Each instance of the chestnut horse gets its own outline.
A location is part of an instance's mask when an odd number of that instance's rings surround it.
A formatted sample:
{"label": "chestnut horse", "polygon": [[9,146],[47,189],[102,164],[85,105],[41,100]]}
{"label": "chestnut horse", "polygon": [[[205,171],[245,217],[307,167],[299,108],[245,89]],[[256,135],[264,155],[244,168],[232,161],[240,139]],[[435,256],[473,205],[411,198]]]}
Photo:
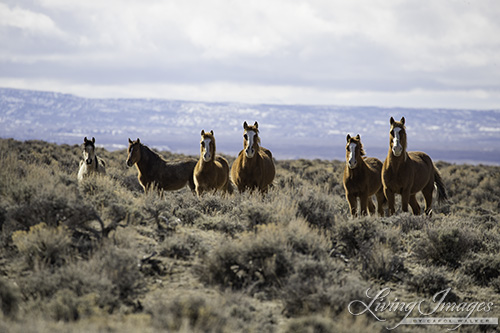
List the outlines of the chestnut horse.
{"label": "chestnut horse", "polygon": [[78,175],[78,181],[80,182],[86,177],[92,174],[105,174],[105,163],[102,159],[98,158],[95,152],[95,139],[93,136],[92,140],[88,140],[85,136],[83,146],[83,159],[80,163]]}
{"label": "chestnut horse", "polygon": [[194,191],[193,172],[196,164],[196,160],[192,159],[181,161],[165,161],[162,157],[140,142],[140,139],[133,141],[129,138],[128,155],[126,163],[128,167],[136,165],[138,172],[138,179],[145,192],[153,187],[160,191],[170,191],[182,189],[187,183],[193,192]]}
{"label": "chestnut horse", "polygon": [[244,149],[240,151],[238,156],[232,165],[231,172],[231,179],[241,193],[247,189],[253,190],[258,189],[264,194],[273,181],[275,176],[275,167],[272,154],[268,149],[260,146],[260,140],[259,136],[258,123],[256,122],[250,127],[245,121],[243,125],[244,131]]}
{"label": "chestnut horse", "polygon": [[385,203],[385,198],[382,185],[381,177],[382,163],[379,159],[371,157],[363,157],[365,154],[359,133],[356,137],[351,137],[348,133],[347,137],[346,154],[346,163],[343,176],[343,184],[345,189],[347,202],[348,201],[352,217],[357,216],[357,197],[360,201],[361,215],[367,215],[367,207],[372,215],[375,209],[372,199],[372,195],[376,195],[377,201],[377,211],[380,216],[384,216],[383,204]]}
{"label": "chestnut horse", "polygon": [[439,172],[428,155],[422,152],[407,152],[407,139],[404,116],[399,122],[390,117],[390,144],[387,157],[384,162],[382,170],[382,181],[384,189],[384,193],[388,201],[390,215],[395,214],[395,194],[400,194],[402,198],[402,211],[407,212],[409,203],[415,216],[420,214],[421,210],[416,198],[416,193],[421,191],[425,200],[425,213],[429,216],[432,212],[432,197],[435,183],[437,190],[437,196],[438,202],[447,201],[447,194],[443,181]]}
{"label": "chestnut horse", "polygon": [[229,180],[229,165],[227,161],[224,157],[215,155],[216,147],[214,132],[207,133],[203,130],[201,131],[200,152],[200,157],[195,167],[193,179],[194,179],[195,189],[198,196],[201,196],[204,191],[209,191],[213,190],[215,193],[218,189],[231,193],[232,191],[232,187]]}

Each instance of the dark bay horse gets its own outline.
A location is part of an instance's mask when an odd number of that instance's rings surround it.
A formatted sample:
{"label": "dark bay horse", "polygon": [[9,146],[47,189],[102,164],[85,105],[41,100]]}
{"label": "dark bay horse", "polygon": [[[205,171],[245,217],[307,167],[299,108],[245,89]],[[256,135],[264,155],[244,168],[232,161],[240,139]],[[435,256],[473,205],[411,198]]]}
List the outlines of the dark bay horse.
{"label": "dark bay horse", "polygon": [[160,191],[171,191],[180,189],[188,184],[193,192],[195,188],[193,178],[193,174],[194,168],[197,162],[195,159],[191,159],[180,161],[165,161],[162,157],[140,142],[140,139],[133,141],[129,138],[128,155],[126,163],[129,167],[136,165],[138,172],[138,178],[145,192],[152,187],[156,188]]}
{"label": "dark bay horse", "polygon": [[102,159],[98,158],[95,152],[95,139],[93,136],[92,140],[88,140],[85,136],[83,146],[83,159],[80,163],[78,175],[78,182],[82,181],[84,178],[92,174],[106,174],[105,163]]}
{"label": "dark bay horse", "polygon": [[257,189],[264,193],[268,190],[269,185],[273,182],[275,175],[275,167],[272,154],[268,149],[260,146],[258,123],[256,122],[250,127],[245,121],[243,125],[244,131],[244,149],[240,151],[238,156],[232,165],[231,170],[231,179],[241,193],[247,189],[253,190]]}
{"label": "dark bay horse", "polygon": [[351,137],[348,133],[347,137],[346,154],[346,163],[343,175],[343,182],[352,217],[357,216],[357,197],[360,201],[361,215],[367,215],[367,207],[372,215],[375,209],[372,199],[372,195],[376,195],[377,201],[377,211],[381,217],[384,215],[383,205],[385,201],[381,178],[382,163],[379,159],[370,157],[364,158],[365,153],[361,141],[359,133],[356,137]]}
{"label": "dark bay horse", "polygon": [[428,155],[422,152],[407,152],[407,139],[404,116],[399,122],[390,117],[390,144],[388,154],[384,162],[382,170],[382,181],[384,189],[384,193],[388,201],[390,215],[395,214],[395,194],[400,194],[402,198],[402,211],[407,212],[409,203],[415,216],[420,214],[421,210],[416,198],[416,193],[421,191],[425,200],[425,213],[429,216],[432,212],[432,197],[435,183],[437,190],[437,194],[438,202],[447,201],[447,194],[444,184],[439,172]]}
{"label": "dark bay horse", "polygon": [[227,161],[224,157],[215,155],[216,151],[216,144],[214,134],[214,132],[207,133],[203,130],[201,131],[200,152],[200,157],[194,169],[194,174],[193,178],[197,195],[200,196],[206,191],[213,191],[222,190],[231,193],[232,191],[232,187],[229,180],[229,165]]}

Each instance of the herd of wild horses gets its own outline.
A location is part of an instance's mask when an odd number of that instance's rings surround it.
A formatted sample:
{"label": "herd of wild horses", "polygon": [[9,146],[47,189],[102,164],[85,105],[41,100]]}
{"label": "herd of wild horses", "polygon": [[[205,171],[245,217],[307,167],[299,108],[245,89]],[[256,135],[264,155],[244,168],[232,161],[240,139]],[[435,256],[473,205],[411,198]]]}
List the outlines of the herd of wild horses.
{"label": "herd of wild horses", "polygon": [[[127,166],[131,167],[135,165],[138,171],[138,179],[145,191],[153,188],[162,191],[169,191],[181,189],[187,184],[199,197],[205,192],[221,191],[230,195],[233,191],[233,183],[239,192],[258,190],[262,193],[266,193],[275,176],[275,168],[272,153],[260,145],[258,122],[251,126],[244,122],[243,127],[243,148],[230,168],[227,159],[216,154],[216,143],[213,131],[207,132],[201,130],[200,155],[199,160],[189,159],[178,161],[167,161],[143,144],[138,139],[134,141],[129,139]],[[404,116],[399,122],[390,117],[390,141],[388,154],[384,162],[372,157],[366,157],[359,133],[355,138],[347,134],[346,155],[346,163],[343,175],[343,184],[352,217],[357,216],[357,203],[359,198],[361,215],[374,214],[375,208],[372,198],[375,194],[377,201],[377,211],[380,216],[384,216],[384,206],[388,204],[388,215],[395,214],[395,194],[400,194],[402,199],[402,211],[407,213],[409,204],[415,216],[420,214],[421,210],[416,198],[417,192],[422,192],[425,200],[425,213],[430,216],[434,187],[437,187],[437,201],[447,201],[447,193],[439,172],[428,155],[422,152],[407,152],[407,142]],[[88,140],[85,136],[83,146],[83,159],[80,163],[78,177],[79,181],[91,174],[105,174],[105,163],[95,155],[95,138]]]}

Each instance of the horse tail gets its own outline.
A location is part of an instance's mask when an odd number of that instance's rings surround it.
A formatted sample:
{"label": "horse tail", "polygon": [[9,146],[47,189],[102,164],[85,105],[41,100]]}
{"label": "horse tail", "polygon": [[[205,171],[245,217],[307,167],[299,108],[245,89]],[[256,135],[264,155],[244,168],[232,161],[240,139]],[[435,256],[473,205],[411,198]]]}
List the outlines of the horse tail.
{"label": "horse tail", "polygon": [[189,163],[194,165],[189,165],[190,171],[188,182],[189,187],[193,193],[194,194],[196,194],[196,186],[194,181],[196,165],[197,165],[197,160],[195,163]]}
{"label": "horse tail", "polygon": [[434,179],[437,190],[437,195],[438,203],[444,203],[448,201],[448,197],[444,183],[442,178],[439,172],[435,166],[434,167]]}

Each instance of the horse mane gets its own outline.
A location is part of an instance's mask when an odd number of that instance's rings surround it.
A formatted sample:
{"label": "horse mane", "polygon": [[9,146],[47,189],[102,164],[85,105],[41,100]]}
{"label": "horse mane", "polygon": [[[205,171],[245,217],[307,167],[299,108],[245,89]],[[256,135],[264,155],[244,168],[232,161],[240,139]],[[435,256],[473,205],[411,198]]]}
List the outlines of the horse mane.
{"label": "horse mane", "polygon": [[365,152],[363,146],[363,145],[359,140],[358,142],[360,150],[360,154],[361,156],[365,156]]}
{"label": "horse mane", "polygon": [[[141,143],[139,143],[139,145],[141,148],[141,159],[157,161],[157,160],[162,161],[164,161],[164,159],[157,153],[152,150],[147,146]],[[144,156],[143,153],[146,153]]]}

